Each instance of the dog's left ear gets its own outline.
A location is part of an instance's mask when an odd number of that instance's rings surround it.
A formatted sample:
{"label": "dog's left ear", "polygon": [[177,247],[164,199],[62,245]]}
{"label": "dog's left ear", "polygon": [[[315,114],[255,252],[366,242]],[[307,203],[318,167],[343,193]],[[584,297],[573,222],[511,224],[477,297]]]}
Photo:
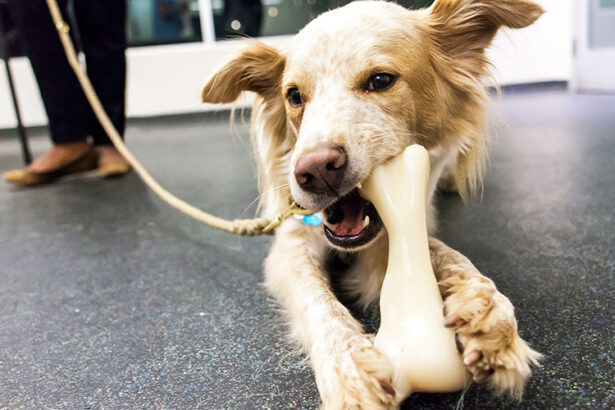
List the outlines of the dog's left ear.
{"label": "dog's left ear", "polygon": [[514,28],[522,28],[528,26],[537,20],[544,12],[541,6],[530,0],[437,0],[430,9],[430,24],[435,42],[442,51],[449,57],[456,60],[471,59],[479,54],[481,56],[493,39],[499,28],[503,27]]}
{"label": "dog's left ear", "polygon": [[207,81],[202,93],[202,102],[213,103],[229,103],[235,101],[243,91],[250,91],[255,92],[266,98],[278,96],[281,79],[285,64],[285,60],[278,50],[261,42],[255,41],[218,71]]}

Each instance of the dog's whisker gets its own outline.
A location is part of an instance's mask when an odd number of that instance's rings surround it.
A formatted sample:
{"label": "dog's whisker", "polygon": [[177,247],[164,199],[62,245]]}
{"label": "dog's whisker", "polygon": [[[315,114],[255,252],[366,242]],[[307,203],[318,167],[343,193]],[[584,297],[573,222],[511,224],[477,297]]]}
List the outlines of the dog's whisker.
{"label": "dog's whisker", "polygon": [[256,203],[261,200],[263,196],[276,191],[279,191],[290,186],[289,184],[283,184],[278,186],[272,187],[263,191],[253,200],[248,204],[244,210],[241,215],[244,215],[249,209],[251,207]]}

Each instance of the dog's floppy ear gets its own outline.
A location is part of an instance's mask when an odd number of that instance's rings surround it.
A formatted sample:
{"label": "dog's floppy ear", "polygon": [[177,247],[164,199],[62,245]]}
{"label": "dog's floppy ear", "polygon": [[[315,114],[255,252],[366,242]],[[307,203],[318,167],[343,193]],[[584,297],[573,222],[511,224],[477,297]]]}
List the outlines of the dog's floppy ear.
{"label": "dog's floppy ear", "polygon": [[202,93],[202,102],[215,103],[229,103],[235,101],[243,91],[250,91],[255,92],[266,98],[279,94],[280,83],[285,64],[285,60],[278,50],[259,41],[253,41],[253,43],[213,75],[207,82]]}
{"label": "dog's floppy ear", "polygon": [[528,26],[538,19],[544,12],[540,5],[530,0],[437,0],[430,9],[431,25],[436,43],[443,52],[454,59],[472,58],[483,54],[484,50],[491,43],[499,27],[520,28]]}
{"label": "dog's floppy ear", "polygon": [[481,184],[481,174],[485,156],[484,127],[485,121],[482,107],[485,95],[481,78],[485,75],[489,64],[485,51],[501,27],[520,28],[530,25],[542,15],[544,11],[539,5],[530,0],[437,0],[426,12],[429,35],[436,49],[431,54],[434,68],[444,79],[448,90],[444,113],[439,114],[445,118],[455,118],[457,121],[447,121],[445,133],[452,136],[465,135],[464,147],[458,155],[455,177],[460,194],[465,198],[468,188],[471,193],[477,191]]}

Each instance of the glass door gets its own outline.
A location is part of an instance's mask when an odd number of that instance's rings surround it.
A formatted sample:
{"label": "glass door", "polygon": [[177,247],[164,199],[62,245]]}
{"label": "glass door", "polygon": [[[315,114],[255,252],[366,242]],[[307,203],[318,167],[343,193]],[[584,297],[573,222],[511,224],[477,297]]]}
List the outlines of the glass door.
{"label": "glass door", "polygon": [[572,86],[575,90],[590,91],[615,92],[615,0],[583,0],[574,2],[575,9],[575,27],[576,35],[574,51],[574,69]]}

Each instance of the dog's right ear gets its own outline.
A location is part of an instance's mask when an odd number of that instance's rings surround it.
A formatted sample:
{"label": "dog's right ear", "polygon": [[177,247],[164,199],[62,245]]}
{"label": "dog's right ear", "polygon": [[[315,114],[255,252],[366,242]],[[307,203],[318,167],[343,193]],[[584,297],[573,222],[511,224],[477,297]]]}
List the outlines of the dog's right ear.
{"label": "dog's right ear", "polygon": [[254,42],[212,76],[207,82],[202,93],[202,102],[213,103],[229,103],[235,101],[243,91],[250,91],[255,92],[266,98],[274,97],[280,94],[280,85],[285,63],[285,58],[278,50],[259,41]]}

